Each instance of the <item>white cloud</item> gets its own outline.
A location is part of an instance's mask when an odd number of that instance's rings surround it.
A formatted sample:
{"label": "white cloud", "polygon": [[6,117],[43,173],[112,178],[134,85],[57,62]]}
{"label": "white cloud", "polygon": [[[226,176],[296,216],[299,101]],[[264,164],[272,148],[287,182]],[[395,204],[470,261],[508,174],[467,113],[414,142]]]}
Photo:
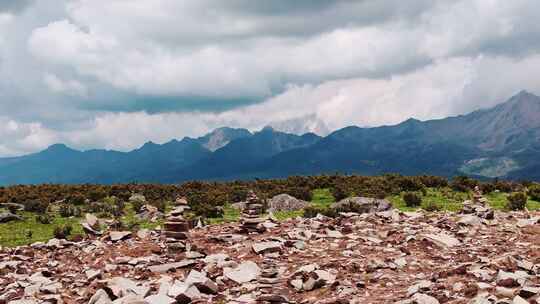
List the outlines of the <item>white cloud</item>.
{"label": "white cloud", "polygon": [[[196,136],[222,125],[258,129],[269,123],[280,129],[297,132],[312,131],[323,133],[349,125],[371,126],[397,123],[412,116],[423,120],[464,113],[502,101],[521,89],[539,92],[540,60],[540,4],[526,0],[392,1],[294,1],[276,0],[262,6],[247,0],[216,1],[212,0],[177,1],[71,0],[54,2],[54,6],[41,1],[35,1],[11,14],[0,14],[0,116],[4,116],[0,155],[9,155],[36,150],[57,140],[79,148],[104,147],[125,150],[135,148],[147,140],[162,142],[187,135]],[[238,100],[239,106],[246,100],[265,101],[218,113],[211,112],[214,108],[194,105],[181,106],[183,101],[192,98],[196,100]],[[168,96],[183,112],[148,114],[143,111],[127,113],[128,99],[142,100],[136,108],[153,111],[152,102]]]}
{"label": "white cloud", "polygon": [[39,123],[20,123],[5,117],[0,116],[0,137],[2,140],[0,143],[0,156],[11,156],[29,153],[46,147],[51,143],[57,141],[57,134],[53,131],[46,128]]}
{"label": "white cloud", "polygon": [[48,73],[44,75],[43,80],[47,86],[52,92],[57,93],[65,94],[73,96],[88,97],[88,91],[86,86],[80,82],[76,80],[63,80],[59,78],[53,74]]}

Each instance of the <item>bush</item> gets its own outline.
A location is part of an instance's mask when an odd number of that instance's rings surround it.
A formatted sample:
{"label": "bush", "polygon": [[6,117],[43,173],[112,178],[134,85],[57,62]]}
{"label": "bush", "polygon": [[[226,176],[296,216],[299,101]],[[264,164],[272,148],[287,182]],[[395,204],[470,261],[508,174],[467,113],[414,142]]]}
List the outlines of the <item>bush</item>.
{"label": "bush", "polygon": [[339,201],[343,199],[348,197],[350,193],[347,192],[344,186],[340,185],[336,185],[331,189],[332,194],[336,201]]}
{"label": "bush", "polygon": [[[102,188],[97,188],[90,191],[89,191],[88,195],[88,199],[91,201],[99,201],[107,197],[107,192]],[[84,199],[83,197],[83,201],[84,203]]]}
{"label": "bush", "polygon": [[421,196],[414,192],[407,192],[403,194],[403,199],[407,207],[417,207],[421,205],[422,201],[422,200]]}
{"label": "bush", "polygon": [[53,233],[55,238],[60,239],[65,239],[71,234],[72,230],[72,226],[70,225],[66,225],[62,226],[56,226]]}
{"label": "bush", "polygon": [[160,212],[164,213],[166,209],[167,204],[166,201],[162,200],[155,200],[157,201],[153,201],[149,204],[157,208]]}
{"label": "bush", "polygon": [[137,213],[139,213],[142,207],[145,203],[144,201],[138,200],[133,200],[129,202],[131,203],[133,210]]}
{"label": "bush", "polygon": [[50,224],[52,221],[51,217],[47,215],[43,214],[45,215],[40,215],[36,216],[36,222],[43,224]]}
{"label": "bush", "polygon": [[104,211],[108,213],[109,213],[115,217],[117,217],[121,216],[124,212],[125,207],[125,203],[121,200],[120,200],[113,196],[111,196],[103,199],[103,205],[105,210]]}
{"label": "bush", "polygon": [[430,202],[432,201],[428,202],[427,203],[423,209],[429,212],[441,211],[440,210],[442,209],[441,206],[440,206],[434,202]]}
{"label": "bush", "polygon": [[528,190],[528,194],[531,199],[540,202],[540,184],[533,184],[529,186]]}
{"label": "bush", "polygon": [[494,183],[481,183],[479,187],[482,193],[487,194],[492,192],[496,190],[496,184]]}
{"label": "bush", "polygon": [[467,192],[474,189],[474,187],[478,185],[477,181],[466,176],[458,176],[454,177],[451,183],[451,188],[456,191],[463,192]]}
{"label": "bush", "polygon": [[75,193],[67,197],[66,202],[70,204],[77,205],[82,205],[84,204],[86,200],[84,196],[80,193]]}
{"label": "bush", "polygon": [[508,209],[513,210],[524,210],[527,202],[527,196],[525,193],[521,192],[516,192],[518,193],[514,193],[507,196],[507,205]]}
{"label": "bush", "polygon": [[40,200],[35,199],[33,200],[29,200],[24,203],[25,211],[40,213],[45,213],[49,205],[49,204],[45,202]]}
{"label": "bush", "polygon": [[59,208],[59,213],[61,217],[77,217],[81,216],[81,210],[79,207],[69,204],[61,204]]}

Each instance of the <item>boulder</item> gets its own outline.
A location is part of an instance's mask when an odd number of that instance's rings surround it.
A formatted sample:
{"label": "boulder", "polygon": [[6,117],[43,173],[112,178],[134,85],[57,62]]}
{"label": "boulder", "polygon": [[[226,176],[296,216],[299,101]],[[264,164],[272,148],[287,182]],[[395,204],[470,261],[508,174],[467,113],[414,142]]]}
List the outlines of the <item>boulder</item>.
{"label": "boulder", "polygon": [[305,208],[310,205],[310,203],[296,198],[287,194],[280,194],[275,196],[269,200],[268,205],[269,211],[273,212],[280,211],[289,211],[300,210]]}
{"label": "boulder", "polygon": [[385,199],[380,199],[364,197],[351,197],[343,199],[338,202],[331,205],[331,208],[339,212],[345,212],[368,213],[373,213],[385,211],[390,210],[392,207],[391,203]]}

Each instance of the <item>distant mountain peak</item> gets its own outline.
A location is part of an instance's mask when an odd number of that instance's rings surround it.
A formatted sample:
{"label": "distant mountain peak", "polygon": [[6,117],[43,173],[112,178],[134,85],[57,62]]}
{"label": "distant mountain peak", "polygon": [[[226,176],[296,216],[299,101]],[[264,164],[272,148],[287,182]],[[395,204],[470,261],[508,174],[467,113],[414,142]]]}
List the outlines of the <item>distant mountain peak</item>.
{"label": "distant mountain peak", "polygon": [[205,135],[197,139],[205,148],[213,152],[223,147],[233,140],[240,138],[247,137],[253,135],[246,129],[238,128],[238,129],[227,127],[220,127]]}

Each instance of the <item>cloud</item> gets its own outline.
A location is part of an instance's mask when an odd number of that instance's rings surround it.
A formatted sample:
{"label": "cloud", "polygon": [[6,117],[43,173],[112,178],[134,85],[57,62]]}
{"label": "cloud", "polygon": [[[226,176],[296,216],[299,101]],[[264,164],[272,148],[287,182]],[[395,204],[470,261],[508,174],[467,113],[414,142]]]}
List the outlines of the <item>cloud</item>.
{"label": "cloud", "polygon": [[4,2],[0,5],[0,115],[5,123],[17,124],[19,132],[4,130],[0,155],[11,155],[37,150],[55,141],[65,142],[77,148],[103,147],[130,150],[149,140],[160,142],[184,136],[197,136],[219,126],[245,127],[255,130],[269,124],[278,129],[299,133],[313,131],[323,134],[348,125],[371,126],[396,123],[409,117],[427,119],[460,114],[500,102],[522,89],[540,93],[540,85],[534,82],[540,70],[540,3],[524,0],[507,1],[489,0],[333,1],[315,0],[257,2],[248,0],[219,1],[215,0],[178,1],[64,0],[51,2],[38,1]]}
{"label": "cloud", "polygon": [[88,94],[86,86],[80,82],[76,80],[63,80],[59,78],[53,74],[46,74],[43,80],[49,89],[53,92],[57,93],[83,97],[88,97]]}
{"label": "cloud", "polygon": [[17,13],[21,11],[31,4],[32,0],[4,0],[0,2],[0,13],[5,12],[13,13]]}

